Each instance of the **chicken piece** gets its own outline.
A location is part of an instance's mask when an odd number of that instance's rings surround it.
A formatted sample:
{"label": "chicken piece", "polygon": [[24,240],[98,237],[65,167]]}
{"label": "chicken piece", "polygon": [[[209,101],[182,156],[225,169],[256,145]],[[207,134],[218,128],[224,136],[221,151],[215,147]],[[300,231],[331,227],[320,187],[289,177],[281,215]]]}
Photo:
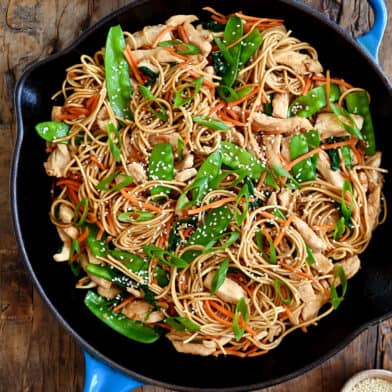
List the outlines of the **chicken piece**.
{"label": "chicken piece", "polygon": [[288,110],[289,104],[289,94],[287,93],[275,93],[272,100],[272,114],[274,117],[286,119],[287,117]]}
{"label": "chicken piece", "polygon": [[209,36],[210,35],[196,29],[191,23],[187,22],[185,22],[183,26],[186,34],[189,40],[189,42],[200,48],[201,52],[202,52],[203,56],[207,57],[211,51],[212,47],[208,39],[205,38]]}
{"label": "chicken piece", "polygon": [[293,222],[294,225],[297,229],[304,239],[307,245],[311,248],[313,252],[322,252],[326,250],[326,243],[320,239],[317,235],[310,227],[307,223],[298,217],[294,217]]}
{"label": "chicken piece", "polygon": [[58,116],[62,114],[62,106],[54,106],[52,107],[51,116],[51,120],[53,121],[57,121]]}
{"label": "chicken piece", "polygon": [[327,298],[323,295],[320,294],[316,295],[314,299],[313,299],[308,302],[306,302],[302,310],[302,314],[301,314],[303,321],[308,321],[316,317],[317,316],[319,311],[323,305],[327,302]]}
{"label": "chicken piece", "polygon": [[[130,174],[133,178],[135,183],[138,184],[142,184],[147,181],[147,176],[145,170],[141,164],[136,162],[133,162],[129,164],[128,163],[127,168]],[[121,176],[120,179],[121,181]]]}
{"label": "chicken piece", "polygon": [[62,177],[66,176],[67,167],[71,160],[71,155],[66,144],[57,144],[57,148],[49,155],[48,160],[44,164],[45,169],[48,176]]}
{"label": "chicken piece", "polygon": [[[247,295],[244,289],[237,283],[230,278],[226,278],[220,288],[216,291],[216,295],[224,301],[229,303],[236,304],[242,298],[247,298]],[[215,274],[215,272],[210,272],[206,277],[204,281],[204,286],[210,290],[213,277]]]}
{"label": "chicken piece", "polygon": [[242,133],[239,132],[235,130],[231,130],[229,131],[225,131],[223,134],[224,139],[229,141],[242,147],[245,143],[245,139]]}
{"label": "chicken piece", "polygon": [[282,119],[276,118],[266,115],[262,113],[253,113],[252,123],[253,129],[257,131],[280,131],[285,134],[291,135],[302,130],[308,131],[314,128],[310,122],[310,121],[305,118],[298,117],[294,117]]}
{"label": "chicken piece", "polygon": [[62,228],[62,230],[69,238],[73,239],[77,239],[77,238],[79,235],[79,230],[74,226],[70,226],[68,227]]}
{"label": "chicken piece", "polygon": [[181,182],[185,182],[188,180],[189,180],[195,176],[196,176],[197,172],[198,171],[194,168],[189,168],[177,173],[175,176],[175,180]]}
{"label": "chicken piece", "polygon": [[361,187],[365,193],[367,193],[369,188],[368,189],[369,181],[368,183],[368,178],[365,172],[361,171],[359,171],[358,174],[359,181],[361,185]]}
{"label": "chicken piece", "polygon": [[282,158],[284,162],[289,162],[291,161],[290,148],[291,136],[286,136],[288,137],[283,137],[281,143],[281,151],[280,153]]}
{"label": "chicken piece", "polygon": [[267,159],[269,165],[275,164],[281,166],[282,163],[280,157],[280,151],[281,145],[282,135],[278,134],[279,135],[263,135],[262,138],[263,144],[265,147],[265,152]]}
{"label": "chicken piece", "polygon": [[73,219],[74,215],[74,213],[72,209],[68,206],[64,204],[61,204],[59,210],[59,216],[62,222],[65,223],[71,223]]}
{"label": "chicken piece", "polygon": [[323,72],[323,68],[319,61],[311,58],[309,55],[301,53],[294,51],[283,51],[281,52],[274,53],[274,58],[277,63],[285,65],[291,68],[296,72],[302,75],[310,73],[319,73]]}
{"label": "chicken piece", "polygon": [[328,156],[326,152],[322,151],[320,151],[318,155],[317,166],[318,171],[319,171],[326,181],[334,185],[338,188],[340,189],[342,188],[344,183],[344,179],[340,173],[339,171],[333,171],[331,168],[330,161]]}
{"label": "chicken piece", "polygon": [[286,188],[282,188],[278,194],[278,197],[279,205],[285,208],[289,209],[291,204],[293,200],[293,194],[291,190]]}
{"label": "chicken piece", "polygon": [[290,311],[287,315],[290,321],[293,325],[298,325],[300,322],[300,317],[302,310],[302,308],[300,307],[294,310],[295,311]]}
{"label": "chicken piece", "polygon": [[198,355],[204,356],[208,356],[212,354],[216,351],[217,347],[216,342],[209,340],[198,339],[198,338],[194,339],[190,342],[184,344],[184,340],[190,336],[176,332],[169,332],[166,336],[171,342],[177,351],[182,353]]}
{"label": "chicken piece", "polygon": [[107,110],[105,106],[104,106],[98,111],[97,116],[97,118],[96,123],[99,129],[106,132],[107,130],[107,126],[110,121],[110,118]]}
{"label": "chicken piece", "polygon": [[187,169],[192,168],[194,164],[194,158],[193,154],[186,154],[184,157],[184,159],[176,165],[176,170],[181,171]]}
{"label": "chicken piece", "polygon": [[66,240],[63,244],[62,251],[54,255],[53,256],[54,261],[59,262],[64,262],[69,260],[70,256],[71,242],[70,240]]}
{"label": "chicken piece", "polygon": [[297,290],[298,288],[298,293],[301,299],[305,302],[309,302],[313,300],[316,296],[314,290],[310,281],[302,280],[296,285]]}
{"label": "chicken piece", "polygon": [[[361,265],[359,257],[356,255],[347,258],[339,262],[334,263],[334,271],[336,271],[340,265],[342,267],[344,271],[347,278],[349,279],[353,277],[359,270]],[[337,277],[337,284],[341,284]]]}
{"label": "chicken piece", "polygon": [[147,60],[151,58],[155,58],[158,62],[163,63],[183,62],[184,60],[168,52],[165,48],[159,47],[155,48],[142,50],[142,49],[132,51],[132,53],[139,64],[142,61]]}
{"label": "chicken piece", "polygon": [[[136,45],[135,49],[145,46],[151,46],[162,31],[168,27],[164,24],[158,24],[160,25],[148,26],[144,27],[142,31],[135,32],[132,36]],[[164,41],[168,41],[173,38],[171,33],[168,32],[158,39],[158,43]],[[134,48],[132,44],[132,40],[129,39],[131,48]]]}
{"label": "chicken piece", "polygon": [[321,253],[315,253],[313,254],[315,261],[315,263],[311,266],[315,269],[321,274],[327,274],[332,271],[333,267],[333,264],[329,258],[325,256]]}
{"label": "chicken piece", "polygon": [[[318,130],[320,134],[320,139],[325,139],[331,137],[349,136],[347,132],[344,127],[339,120],[339,119],[344,122],[350,125],[349,119],[341,115],[338,120],[337,116],[333,113],[321,113],[317,116],[314,128]],[[358,129],[361,129],[363,125],[363,117],[359,115],[351,114],[352,117]]]}
{"label": "chicken piece", "polygon": [[368,213],[368,223],[369,227],[373,229],[378,223],[378,218],[380,214],[381,210],[381,202],[380,204],[381,196],[381,184],[378,185],[378,186],[372,189],[369,193],[367,197],[368,207],[367,211]]}
{"label": "chicken piece", "polygon": [[128,292],[134,296],[136,298],[143,298],[144,295],[142,291],[134,288],[132,287],[127,287],[126,290]]}
{"label": "chicken piece", "polygon": [[165,22],[166,25],[171,26],[176,26],[181,25],[185,23],[191,23],[199,19],[198,18],[198,17],[194,15],[175,15],[171,17]]}
{"label": "chicken piece", "polygon": [[266,203],[266,205],[272,206],[276,206],[278,204],[277,199],[277,197],[276,192],[272,192],[269,197]]}
{"label": "chicken piece", "polygon": [[108,300],[111,300],[117,296],[121,291],[120,289],[113,285],[109,288],[106,288],[99,286],[98,285],[97,290],[98,294],[104,297]]}
{"label": "chicken piece", "polygon": [[141,321],[145,323],[155,323],[163,320],[164,316],[161,311],[153,311],[153,306],[147,302],[143,300],[135,300],[128,304],[122,309],[122,313],[129,318],[133,320]]}
{"label": "chicken piece", "polygon": [[113,286],[112,282],[108,280],[97,276],[90,273],[87,273],[87,274],[91,280],[97,284],[99,286],[105,289],[111,289]]}
{"label": "chicken piece", "polygon": [[159,70],[157,66],[152,63],[149,59],[145,59],[138,63],[138,67],[145,67],[149,69],[155,73],[158,74],[159,72]]}

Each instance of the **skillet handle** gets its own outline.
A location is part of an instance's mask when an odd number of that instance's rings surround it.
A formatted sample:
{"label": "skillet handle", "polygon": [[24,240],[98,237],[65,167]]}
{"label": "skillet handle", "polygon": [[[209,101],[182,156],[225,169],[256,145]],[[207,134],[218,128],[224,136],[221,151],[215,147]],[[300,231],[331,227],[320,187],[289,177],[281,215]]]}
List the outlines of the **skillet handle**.
{"label": "skillet handle", "polygon": [[85,361],[85,379],[84,392],[128,392],[133,390],[138,387],[143,385],[143,383],[132,378],[114,369],[100,360],[97,359],[87,352],[88,351],[83,350]]}
{"label": "skillet handle", "polygon": [[386,28],[387,22],[387,10],[386,5],[384,0],[368,0],[374,12],[374,23],[371,29],[366,33],[356,38],[357,42],[367,51],[374,60],[378,63],[378,51]]}

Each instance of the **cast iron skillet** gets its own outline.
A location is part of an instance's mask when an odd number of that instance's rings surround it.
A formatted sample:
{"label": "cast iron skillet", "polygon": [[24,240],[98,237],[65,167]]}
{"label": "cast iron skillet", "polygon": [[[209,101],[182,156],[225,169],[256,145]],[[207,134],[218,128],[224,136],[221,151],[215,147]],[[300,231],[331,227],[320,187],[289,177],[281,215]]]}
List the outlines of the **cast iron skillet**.
{"label": "cast iron skillet", "polygon": [[[363,267],[358,275],[349,282],[348,294],[339,309],[305,334],[298,332],[284,339],[281,345],[267,355],[253,359],[223,358],[205,358],[177,353],[165,338],[149,346],[136,343],[111,330],[93,316],[83,305],[84,292],[74,289],[75,279],[65,263],[53,263],[52,256],[60,245],[57,234],[49,220],[50,190],[51,181],[44,172],[43,163],[45,159],[44,144],[34,131],[34,124],[50,118],[51,105],[50,96],[61,87],[65,68],[77,62],[82,53],[92,54],[103,45],[109,26],[119,23],[127,30],[136,31],[148,24],[155,24],[163,21],[173,14],[186,13],[200,14],[202,5],[211,5],[225,14],[240,9],[249,14],[283,19],[296,36],[313,44],[319,51],[321,63],[335,75],[342,77],[354,85],[362,86],[370,92],[379,149],[388,145],[387,133],[392,122],[392,90],[385,75],[367,53],[344,32],[312,9],[298,2],[286,0],[257,1],[253,0],[229,1],[208,0],[202,3],[195,0],[138,0],[113,13],[85,32],[77,42],[67,49],[29,68],[19,81],[15,97],[17,112],[18,134],[12,166],[11,200],[16,235],[21,252],[36,287],[59,320],[85,350],[114,368],[140,381],[175,389],[193,391],[198,389],[236,391],[256,389],[282,382],[299,375],[320,364],[345,346],[366,327],[392,314],[392,264],[389,259],[390,250],[388,238],[392,228],[390,219],[376,231],[368,249],[361,258]],[[140,384],[115,371],[118,378],[110,380],[109,373],[96,373],[93,368],[98,362],[92,361],[87,368],[87,377],[93,377],[85,389],[91,391],[125,390]],[[384,149],[383,167],[392,170],[392,155]],[[389,201],[391,193],[391,177],[387,174],[384,190]],[[380,40],[382,28],[377,20],[376,27]],[[373,0],[380,8],[382,2]]]}

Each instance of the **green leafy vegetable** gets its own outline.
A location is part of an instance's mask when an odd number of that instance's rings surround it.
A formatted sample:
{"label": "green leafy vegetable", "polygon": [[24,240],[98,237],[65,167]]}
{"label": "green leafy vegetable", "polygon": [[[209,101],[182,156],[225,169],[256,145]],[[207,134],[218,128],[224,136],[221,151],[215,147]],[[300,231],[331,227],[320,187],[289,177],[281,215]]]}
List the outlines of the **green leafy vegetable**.
{"label": "green leafy vegetable", "polygon": [[[205,78],[201,77],[196,79],[191,83],[189,83],[182,85],[180,89],[176,92],[174,102],[174,108],[177,108],[185,105],[189,103],[199,92],[201,88],[204,79]],[[185,90],[191,88],[193,88],[193,92],[187,96],[183,98],[183,94]]]}
{"label": "green leafy vegetable", "polygon": [[[289,305],[291,301],[291,293],[287,286],[284,283],[284,282],[278,279],[277,279],[275,280],[274,281],[274,287],[282,302],[286,304],[287,305]],[[283,287],[284,293],[282,290]]]}
{"label": "green leafy vegetable", "polygon": [[154,245],[143,245],[143,250],[146,255],[151,258],[157,258],[162,264],[167,265],[171,267],[184,268],[188,266],[188,262],[182,257],[177,256],[172,252],[160,248]]}
{"label": "green leafy vegetable", "polygon": [[113,123],[109,122],[107,126],[108,140],[110,151],[116,162],[121,162],[121,137],[119,132],[115,126],[114,127]]}
{"label": "green leafy vegetable", "polygon": [[[335,310],[339,307],[340,303],[344,300],[345,293],[346,295],[348,285],[347,284],[347,279],[346,275],[342,266],[340,266],[336,269],[334,281],[331,287],[331,298],[332,304]],[[336,283],[337,279],[339,279],[342,286],[341,291],[341,295],[338,294],[337,289]]]}
{"label": "green leafy vegetable", "polygon": [[151,101],[155,103],[158,107],[159,111],[153,108],[151,104],[149,105],[148,106],[150,110],[154,115],[156,117],[162,121],[167,121],[169,117],[165,108],[161,103],[158,98],[154,96],[149,88],[145,86],[141,85],[139,85],[139,90],[142,95],[147,101]]}
{"label": "green leafy vegetable", "polygon": [[[50,142],[56,143],[58,139],[61,139],[68,136],[70,130],[70,126],[66,123],[55,121],[47,121],[36,124],[35,128],[39,136],[44,139]],[[68,144],[68,141],[63,141],[58,143]]]}
{"label": "green leafy vegetable", "polygon": [[195,323],[192,321],[184,317],[178,316],[174,317],[170,317],[166,318],[165,323],[170,326],[177,330],[182,332],[186,330],[190,331],[191,332],[196,332],[200,330],[200,326]]}
{"label": "green leafy vegetable", "polygon": [[233,128],[229,125],[216,118],[208,117],[210,116],[193,116],[192,118],[193,122],[208,128],[211,129],[221,131],[227,131],[232,129]]}
{"label": "green leafy vegetable", "polygon": [[[233,320],[233,330],[235,338],[238,342],[240,340],[245,332],[249,316],[248,312],[248,308],[244,298],[242,297],[237,304],[235,310]],[[241,316],[242,325],[241,327],[239,321]]]}
{"label": "green leafy vegetable", "polygon": [[130,212],[125,212],[121,213],[117,216],[119,221],[124,223],[141,222],[150,220],[154,218],[155,216],[156,215],[152,212],[148,211],[134,211]]}
{"label": "green leafy vegetable", "polygon": [[211,284],[211,294],[215,294],[219,289],[225,281],[228,270],[229,263],[229,259],[225,259],[216,271],[212,279]]}

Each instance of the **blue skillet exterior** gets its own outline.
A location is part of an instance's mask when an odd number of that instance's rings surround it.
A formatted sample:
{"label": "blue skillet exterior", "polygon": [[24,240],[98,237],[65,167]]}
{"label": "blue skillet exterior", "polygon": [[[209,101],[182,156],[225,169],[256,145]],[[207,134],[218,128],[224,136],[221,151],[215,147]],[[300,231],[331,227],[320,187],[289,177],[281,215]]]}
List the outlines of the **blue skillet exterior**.
{"label": "blue skillet exterior", "polygon": [[[366,327],[391,315],[392,311],[392,265],[388,259],[389,250],[388,241],[391,224],[390,219],[377,230],[370,246],[362,258],[363,265],[361,273],[349,282],[349,292],[342,306],[332,315],[321,321],[317,328],[310,328],[309,334],[295,333],[285,339],[279,347],[265,356],[253,359],[192,357],[175,352],[165,339],[152,345],[143,345],[128,340],[97,321],[83,306],[83,294],[74,289],[74,279],[66,265],[53,263],[51,257],[60,244],[48,217],[50,202],[48,191],[52,182],[46,176],[41,163],[45,160],[44,143],[35,135],[34,124],[50,117],[50,95],[59,89],[67,66],[77,62],[82,53],[92,53],[103,45],[109,26],[119,23],[128,31],[135,31],[147,24],[160,23],[174,13],[195,13],[200,15],[202,5],[197,1],[188,0],[178,1],[135,1],[113,13],[88,30],[68,49],[30,67],[19,81],[15,95],[18,129],[18,136],[13,157],[11,188],[11,200],[15,231],[21,253],[37,289],[62,324],[91,355],[86,353],[86,391],[93,392],[130,390],[144,383],[151,383],[174,389],[192,391],[200,389],[214,391],[220,390],[233,391],[257,389],[282,382],[299,375],[320,364],[345,346]],[[368,53],[353,41],[350,36],[318,13],[297,1],[281,0],[257,2],[250,0],[243,0],[240,7],[245,13],[285,19],[287,25],[299,38],[308,41],[318,49],[321,61],[331,72],[367,89],[372,97],[373,116],[377,130],[378,145],[381,150],[388,144],[387,131],[392,121],[392,89],[387,79]],[[360,42],[374,55],[380,38],[380,24],[375,23],[376,29]],[[223,12],[238,10],[237,2],[212,0],[207,3]],[[391,154],[384,154],[383,167],[392,170]],[[386,199],[390,200],[391,180],[387,175],[385,186]],[[382,11],[382,0],[372,0],[373,5]]]}

